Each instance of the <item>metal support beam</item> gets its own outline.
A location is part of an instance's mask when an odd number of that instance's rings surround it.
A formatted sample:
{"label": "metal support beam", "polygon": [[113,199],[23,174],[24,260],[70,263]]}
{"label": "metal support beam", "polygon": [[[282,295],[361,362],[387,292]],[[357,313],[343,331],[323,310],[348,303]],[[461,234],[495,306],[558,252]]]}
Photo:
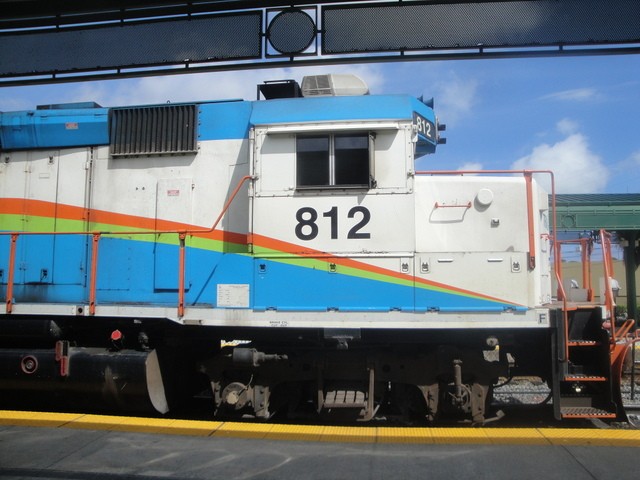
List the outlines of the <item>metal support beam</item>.
{"label": "metal support beam", "polygon": [[636,329],[638,322],[636,273],[638,266],[636,259],[636,243],[639,237],[639,231],[634,230],[632,231],[617,232],[620,237],[627,241],[627,244],[624,248],[624,261],[626,277],[627,295],[627,311],[629,318],[634,320]]}
{"label": "metal support beam", "polygon": [[623,231],[640,230],[640,195],[636,194],[576,194],[572,195],[556,195],[557,228],[561,231],[572,231],[605,229],[611,231]]}
{"label": "metal support beam", "polygon": [[60,2],[37,0],[0,0],[0,86],[93,80],[111,78],[175,74],[179,73],[331,64],[483,58],[625,54],[640,53],[640,3],[636,0],[549,0],[363,1],[353,2],[325,1],[307,2],[220,0],[183,1],[141,0],[126,2],[115,0],[95,0]]}

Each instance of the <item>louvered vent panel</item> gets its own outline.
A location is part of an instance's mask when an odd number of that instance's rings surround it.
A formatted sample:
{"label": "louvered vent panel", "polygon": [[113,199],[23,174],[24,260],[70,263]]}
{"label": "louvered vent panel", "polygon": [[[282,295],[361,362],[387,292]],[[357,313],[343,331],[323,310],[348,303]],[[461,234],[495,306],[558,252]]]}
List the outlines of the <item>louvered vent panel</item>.
{"label": "louvered vent panel", "polygon": [[112,156],[116,157],[144,155],[178,154],[195,153],[197,149],[197,105],[165,105],[167,106],[142,107],[115,109],[110,109],[110,151]]}
{"label": "louvered vent panel", "polygon": [[332,87],[329,75],[316,75],[314,76],[307,76],[303,78],[303,95],[308,97],[311,96],[320,96],[331,95],[333,94]]}

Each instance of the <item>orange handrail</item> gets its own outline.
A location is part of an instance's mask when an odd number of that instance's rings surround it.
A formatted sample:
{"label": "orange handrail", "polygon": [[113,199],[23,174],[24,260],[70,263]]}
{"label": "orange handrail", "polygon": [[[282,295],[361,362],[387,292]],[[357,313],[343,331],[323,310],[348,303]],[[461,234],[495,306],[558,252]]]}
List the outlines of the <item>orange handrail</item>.
{"label": "orange handrail", "polygon": [[90,314],[93,315],[95,314],[96,299],[97,281],[98,252],[100,236],[100,233],[93,234],[92,245],[91,275],[90,278],[89,305]]}
{"label": "orange handrail", "polygon": [[96,302],[99,242],[102,235],[145,235],[178,234],[179,241],[178,296],[178,316],[183,317],[185,305],[185,267],[186,263],[185,240],[187,235],[212,233],[216,228],[230,207],[243,185],[254,177],[250,175],[246,175],[241,178],[224,205],[220,213],[210,228],[203,228],[135,231],[51,231],[23,232],[0,232],[0,235],[9,235],[11,239],[9,258],[9,268],[7,281],[6,300],[5,310],[7,314],[12,313],[13,301],[13,292],[15,272],[15,266],[16,246],[19,236],[28,235],[93,235],[89,292],[89,311],[90,315],[95,315]]}
{"label": "orange handrail", "polygon": [[10,253],[8,275],[7,281],[6,302],[6,313],[12,313],[13,300],[13,287],[14,283],[15,263],[16,246],[17,242],[18,236],[17,234],[13,233],[10,240]]}
{"label": "orange handrail", "polygon": [[611,334],[610,341],[615,344],[616,341],[615,310],[615,304],[612,291],[611,280],[614,274],[611,253],[611,234],[610,234],[604,230],[600,230],[600,234],[603,258],[605,297],[605,306],[606,310],[610,316],[610,326]]}
{"label": "orange handrail", "polygon": [[[587,301],[593,301],[593,289],[591,275],[591,256],[593,245],[593,240],[590,238],[579,238],[580,239],[557,240],[559,246],[571,244],[580,244],[581,252],[582,278],[582,288],[587,289]],[[561,248],[558,251],[558,256],[559,264],[562,265],[562,253]],[[561,298],[560,290],[558,288],[558,298]]]}
{"label": "orange handrail", "polygon": [[179,234],[179,252],[178,285],[178,316],[181,317],[184,315],[185,301],[185,271],[186,259],[185,242],[186,234]]}
{"label": "orange handrail", "polygon": [[530,270],[535,269],[536,262],[535,249],[534,222],[533,204],[532,181],[532,174],[529,172],[525,172],[524,175],[526,188],[527,204],[528,239],[529,253],[528,266]]}

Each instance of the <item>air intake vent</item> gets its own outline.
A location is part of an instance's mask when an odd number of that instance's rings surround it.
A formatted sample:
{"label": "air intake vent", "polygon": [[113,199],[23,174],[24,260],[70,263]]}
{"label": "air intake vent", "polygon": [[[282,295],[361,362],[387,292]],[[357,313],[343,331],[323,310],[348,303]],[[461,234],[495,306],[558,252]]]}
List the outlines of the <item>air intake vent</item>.
{"label": "air intake vent", "polygon": [[355,75],[341,74],[329,74],[327,75],[305,76],[302,82],[302,93],[304,97],[321,96],[341,96],[364,95],[369,93],[368,87],[365,82]]}
{"label": "air intake vent", "polygon": [[333,95],[333,92],[329,78],[329,75],[317,75],[315,76],[308,76],[304,77],[303,82],[303,96],[329,96]]}
{"label": "air intake vent", "polygon": [[143,155],[183,154],[197,152],[197,105],[167,105],[165,106],[143,107],[110,109],[110,151],[112,156],[117,157]]}

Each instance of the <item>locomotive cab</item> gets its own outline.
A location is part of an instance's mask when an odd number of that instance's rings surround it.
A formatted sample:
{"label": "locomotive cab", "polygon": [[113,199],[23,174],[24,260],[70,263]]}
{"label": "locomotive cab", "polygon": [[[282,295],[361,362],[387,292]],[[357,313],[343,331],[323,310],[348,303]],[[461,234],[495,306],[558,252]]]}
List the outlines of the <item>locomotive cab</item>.
{"label": "locomotive cab", "polygon": [[[251,193],[251,218],[250,231],[257,274],[255,288],[256,308],[279,310],[294,309],[325,311],[332,309],[402,310],[414,307],[410,290],[400,294],[387,285],[371,296],[374,285],[362,284],[344,291],[338,286],[348,265],[325,260],[332,256],[370,261],[376,267],[411,275],[415,233],[413,218],[413,175],[414,125],[410,119],[359,119],[353,112],[365,112],[367,97],[307,99],[302,114],[291,116],[287,123],[262,124],[262,119],[273,118],[273,111],[299,112],[300,107],[292,100],[275,100],[256,104],[254,111],[253,147],[251,162],[255,179]],[[283,265],[290,262],[313,271],[313,278],[301,282],[295,281],[295,271],[287,272]],[[310,121],[321,107],[332,114],[333,120],[324,122]],[[276,239],[280,244],[272,246],[265,239]]]}

